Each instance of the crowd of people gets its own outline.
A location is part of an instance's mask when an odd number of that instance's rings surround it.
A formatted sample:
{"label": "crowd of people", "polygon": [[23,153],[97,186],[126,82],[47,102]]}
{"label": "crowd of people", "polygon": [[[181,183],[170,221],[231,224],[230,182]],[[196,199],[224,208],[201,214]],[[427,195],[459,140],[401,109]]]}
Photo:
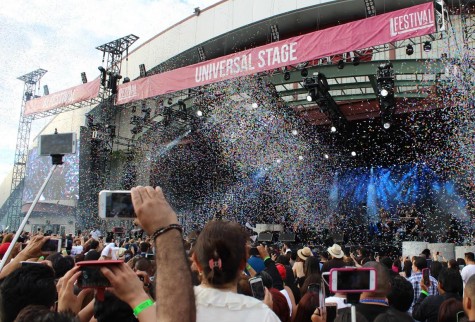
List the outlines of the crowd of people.
{"label": "crowd of people", "polygon": [[[43,247],[53,236],[22,234],[21,240],[15,244],[10,255],[6,251],[13,239],[13,234],[3,234],[0,249],[0,256],[8,256],[6,266],[0,271],[0,322],[92,321],[104,322],[113,321],[280,321],[285,322],[348,321],[475,321],[475,259],[473,253],[466,253],[464,259],[446,261],[427,250],[411,258],[373,252],[360,246],[355,253],[347,253],[337,242],[319,253],[305,245],[263,245],[252,240],[244,227],[237,223],[219,217],[209,221],[201,231],[184,236],[174,211],[165,198],[160,188],[137,187],[132,189],[132,200],[137,217],[136,222],[144,231],[147,237],[114,241],[112,235],[107,236],[104,242],[99,233],[83,234],[66,238],[61,252],[45,252]],[[374,269],[376,276],[374,288],[349,292],[335,290],[327,277],[329,272],[348,267],[357,270]]]}

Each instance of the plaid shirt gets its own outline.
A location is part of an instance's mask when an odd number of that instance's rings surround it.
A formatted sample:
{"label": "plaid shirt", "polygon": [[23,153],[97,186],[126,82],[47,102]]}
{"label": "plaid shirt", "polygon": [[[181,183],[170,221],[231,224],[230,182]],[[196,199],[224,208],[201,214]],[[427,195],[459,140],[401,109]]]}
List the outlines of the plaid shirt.
{"label": "plaid shirt", "polygon": [[[420,296],[421,293],[420,282],[422,279],[422,273],[418,272],[419,273],[413,273],[408,279],[409,283],[410,281],[413,286],[414,292],[414,299],[412,303],[411,307],[408,312],[411,313],[414,305],[418,300]],[[438,288],[437,290],[438,283],[436,279],[430,275],[430,279],[431,285],[428,290],[429,295],[438,295]]]}

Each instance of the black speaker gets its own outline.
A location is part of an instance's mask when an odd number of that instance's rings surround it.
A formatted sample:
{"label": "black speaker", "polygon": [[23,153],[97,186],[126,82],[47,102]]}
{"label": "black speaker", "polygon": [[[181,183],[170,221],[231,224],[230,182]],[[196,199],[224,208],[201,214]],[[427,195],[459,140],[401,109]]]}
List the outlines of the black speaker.
{"label": "black speaker", "polygon": [[271,233],[266,232],[262,232],[260,233],[259,233],[257,241],[260,242],[272,242],[273,236],[273,234]]}
{"label": "black speaker", "polygon": [[293,233],[281,233],[279,236],[279,241],[282,242],[295,242],[295,234]]}

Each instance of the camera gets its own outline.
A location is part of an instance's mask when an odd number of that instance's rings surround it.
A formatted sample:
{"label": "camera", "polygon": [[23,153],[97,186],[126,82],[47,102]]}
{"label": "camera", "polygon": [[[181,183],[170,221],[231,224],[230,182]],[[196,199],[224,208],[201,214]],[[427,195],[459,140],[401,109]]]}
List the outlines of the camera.
{"label": "camera", "polygon": [[122,190],[104,190],[99,192],[99,217],[105,219],[132,219],[136,218],[135,212],[133,206],[131,196],[131,192]]}

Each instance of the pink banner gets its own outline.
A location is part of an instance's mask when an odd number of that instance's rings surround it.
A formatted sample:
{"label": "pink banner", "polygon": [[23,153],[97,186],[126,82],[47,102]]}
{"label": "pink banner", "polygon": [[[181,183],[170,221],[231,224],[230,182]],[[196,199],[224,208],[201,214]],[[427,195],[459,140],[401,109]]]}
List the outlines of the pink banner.
{"label": "pink banner", "polygon": [[56,108],[63,107],[76,103],[97,97],[100,89],[100,80],[99,78],[91,82],[77,86],[58,92],[34,99],[26,102],[24,114],[26,115],[30,115],[51,110]]}
{"label": "pink banner", "polygon": [[254,74],[286,66],[330,56],[429,34],[436,32],[433,2],[430,2],[357,21],[306,34],[211,60],[133,81],[119,86],[117,105],[221,81],[232,78]]}

